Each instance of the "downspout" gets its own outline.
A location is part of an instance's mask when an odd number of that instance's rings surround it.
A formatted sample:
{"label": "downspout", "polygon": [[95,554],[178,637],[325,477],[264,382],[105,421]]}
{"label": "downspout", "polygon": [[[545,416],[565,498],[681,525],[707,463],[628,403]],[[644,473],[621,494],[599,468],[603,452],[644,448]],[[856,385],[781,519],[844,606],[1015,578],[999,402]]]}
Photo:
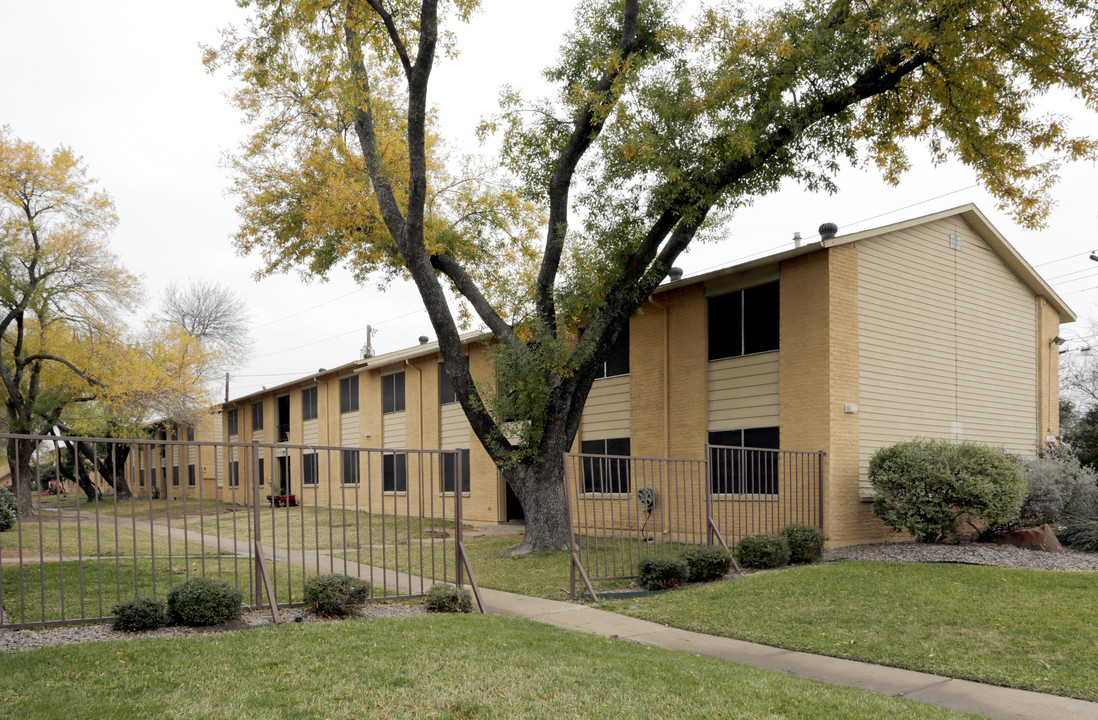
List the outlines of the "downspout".
{"label": "downspout", "polygon": [[663,312],[663,327],[661,343],[662,359],[661,375],[663,418],[663,457],[670,457],[669,438],[670,430],[669,383],[669,312],[667,307],[650,297],[649,302]]}

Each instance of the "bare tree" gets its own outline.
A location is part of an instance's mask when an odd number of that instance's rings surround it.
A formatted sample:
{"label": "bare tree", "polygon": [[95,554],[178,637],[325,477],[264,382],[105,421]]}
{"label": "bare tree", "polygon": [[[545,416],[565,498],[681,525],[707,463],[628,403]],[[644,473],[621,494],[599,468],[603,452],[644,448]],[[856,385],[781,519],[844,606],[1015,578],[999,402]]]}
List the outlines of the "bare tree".
{"label": "bare tree", "polygon": [[182,328],[187,335],[217,350],[232,364],[237,364],[249,355],[252,342],[249,332],[251,316],[245,301],[237,291],[215,280],[193,279],[183,285],[172,283],[166,289],[162,297],[158,319]]}

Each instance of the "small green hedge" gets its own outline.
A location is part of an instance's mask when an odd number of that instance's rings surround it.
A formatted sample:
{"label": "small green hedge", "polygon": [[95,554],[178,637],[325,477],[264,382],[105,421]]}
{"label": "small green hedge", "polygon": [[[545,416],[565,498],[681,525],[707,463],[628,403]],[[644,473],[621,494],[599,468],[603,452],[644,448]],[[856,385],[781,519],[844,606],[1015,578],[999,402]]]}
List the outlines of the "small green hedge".
{"label": "small green hedge", "polygon": [[647,558],[638,562],[637,584],[649,591],[668,589],[682,585],[685,581],[687,573],[687,564],[682,560],[675,558],[664,558]]}
{"label": "small green hedge", "polygon": [[164,601],[157,598],[138,598],[117,604],[110,610],[113,616],[112,629],[119,631],[140,631],[160,628],[169,624],[169,618]]}
{"label": "small green hedge", "polygon": [[428,590],[425,597],[425,607],[429,612],[450,613],[469,613],[472,609],[471,595],[467,589],[444,585],[435,585]]}
{"label": "small green hedge", "polygon": [[722,579],[727,573],[731,565],[731,554],[722,547],[700,547],[686,550],[681,556],[686,566],[685,578],[687,582],[708,582]]}
{"label": "small green hedge", "polygon": [[738,563],[743,567],[755,569],[768,569],[780,567],[788,564],[790,556],[790,547],[787,539],[783,536],[756,535],[743,538],[736,547],[735,554]]}
{"label": "small green hedge", "polygon": [[18,519],[16,505],[16,500],[14,495],[8,488],[0,488],[0,532],[7,530],[15,526]]}
{"label": "small green hedge", "polygon": [[228,582],[204,577],[196,577],[173,587],[167,597],[167,610],[173,622],[177,624],[195,626],[222,624],[240,617],[242,609],[242,593]]}
{"label": "small green hedge", "polygon": [[346,575],[338,574],[328,574],[312,577],[306,580],[303,591],[303,598],[308,608],[318,615],[326,617],[334,617],[350,615],[370,597],[372,589],[369,583]]}
{"label": "small green hedge", "polygon": [[789,544],[789,563],[812,563],[816,561],[822,556],[825,539],[822,530],[807,525],[795,524],[782,529],[781,533]]}

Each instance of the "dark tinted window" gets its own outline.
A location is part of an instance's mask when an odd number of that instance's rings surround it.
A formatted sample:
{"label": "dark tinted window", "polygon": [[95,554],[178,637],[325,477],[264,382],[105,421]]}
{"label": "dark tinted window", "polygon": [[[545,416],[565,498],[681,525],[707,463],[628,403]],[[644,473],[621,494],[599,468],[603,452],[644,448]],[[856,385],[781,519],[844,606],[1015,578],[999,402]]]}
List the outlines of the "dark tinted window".
{"label": "dark tinted window", "polygon": [[439,405],[457,402],[456,392],[449,376],[445,369],[445,365],[439,362],[438,369],[439,391]]}
{"label": "dark tinted window", "polygon": [[314,453],[303,454],[302,463],[303,461],[303,485],[308,486],[315,486],[318,482],[318,455]]}
{"label": "dark tinted window", "polygon": [[382,409],[383,413],[403,412],[405,409],[405,372],[401,372],[382,377]]}
{"label": "dark tinted window", "polygon": [[777,281],[714,297],[708,298],[708,358],[713,360],[775,350],[779,349],[780,307],[779,283]]}
{"label": "dark tinted window", "polygon": [[588,457],[582,459],[583,473],[583,493],[628,493],[630,485],[630,463],[627,457],[630,453],[630,442],[629,437],[603,440],[593,440],[580,442],[582,454],[605,455],[617,455],[626,457],[602,458]]}
{"label": "dark tinted window", "polygon": [[742,355],[742,291],[708,298],[708,359],[711,360]]}
{"label": "dark tinted window", "polygon": [[342,453],[342,482],[346,485],[355,485],[359,484],[360,471],[359,468],[359,452],[352,450],[344,450]]}
{"label": "dark tinted window", "polygon": [[358,381],[358,376],[356,375],[340,379],[340,409],[341,413],[353,412],[359,410]]}
{"label": "dark tinted window", "polygon": [[179,476],[179,466],[172,466],[172,478],[171,482],[172,486],[179,486],[180,477]]}
{"label": "dark tinted window", "polygon": [[252,411],[252,426],[253,430],[259,430],[263,428],[263,405],[262,401],[257,403],[253,403],[251,407]]}
{"label": "dark tinted window", "polygon": [[239,486],[239,461],[231,461],[229,468],[229,483],[230,487],[234,487]]}
{"label": "dark tinted window", "polygon": [[262,487],[265,483],[265,458],[258,458],[258,473],[259,477],[258,484]]}
{"label": "dark tinted window", "polygon": [[617,376],[629,374],[629,327],[626,323],[596,375],[596,379],[600,378]]}
{"label": "dark tinted window", "polygon": [[194,464],[190,464],[188,467],[188,486],[192,486],[192,487],[196,485],[196,473]]}
{"label": "dark tinted window", "polygon": [[316,419],[318,416],[318,392],[317,387],[313,387],[302,389],[302,420]]}
{"label": "dark tinted window", "polygon": [[[448,493],[454,492],[455,480],[455,456],[450,454],[442,455],[442,491]],[[467,449],[459,449],[457,457],[460,457],[461,476],[462,480],[461,485],[463,493],[470,493],[470,451]]]}
{"label": "dark tinted window", "polygon": [[383,455],[383,492],[407,492],[407,457],[405,453],[391,453]]}
{"label": "dark tinted window", "polygon": [[740,430],[709,432],[710,453],[710,467],[712,492],[718,494],[776,494],[778,490],[778,453],[769,451],[780,449],[780,434],[778,426]]}
{"label": "dark tinted window", "polygon": [[228,427],[228,433],[230,436],[238,434],[238,413],[237,409],[232,409],[228,411],[227,421]]}

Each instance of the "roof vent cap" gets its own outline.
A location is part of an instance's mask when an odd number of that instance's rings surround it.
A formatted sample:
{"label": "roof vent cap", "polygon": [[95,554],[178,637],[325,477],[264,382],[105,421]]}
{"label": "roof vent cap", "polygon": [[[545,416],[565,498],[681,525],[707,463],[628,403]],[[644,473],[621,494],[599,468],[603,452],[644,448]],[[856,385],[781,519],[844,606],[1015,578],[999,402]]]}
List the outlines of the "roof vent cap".
{"label": "roof vent cap", "polygon": [[418,340],[421,345],[426,344],[427,344],[429,340],[428,336],[419,336]]}
{"label": "roof vent cap", "polygon": [[798,231],[793,234],[793,243],[795,248],[800,248],[802,243],[802,238],[801,233]]}
{"label": "roof vent cap", "polygon": [[671,282],[675,282],[681,280],[683,276],[683,269],[679,267],[672,267],[669,272],[668,277]]}
{"label": "roof vent cap", "polygon": [[819,233],[821,237],[821,240],[828,240],[833,238],[837,235],[838,227],[835,223],[828,222],[819,226]]}

